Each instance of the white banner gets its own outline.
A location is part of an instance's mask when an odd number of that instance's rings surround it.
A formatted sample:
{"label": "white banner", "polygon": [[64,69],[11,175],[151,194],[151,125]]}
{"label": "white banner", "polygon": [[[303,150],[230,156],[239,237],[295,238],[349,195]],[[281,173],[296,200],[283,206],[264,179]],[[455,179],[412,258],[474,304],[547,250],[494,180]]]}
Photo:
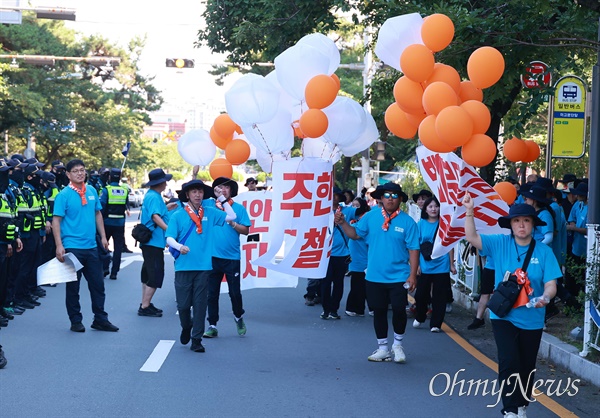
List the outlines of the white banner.
{"label": "white banner", "polygon": [[[300,277],[313,278],[325,277],[332,243],[332,192],[333,182],[332,171],[333,165],[331,161],[325,161],[319,158],[292,158],[291,160],[273,162],[273,185],[272,210],[268,227],[270,233],[266,252],[262,253],[257,259],[253,258],[252,265]],[[287,243],[281,260],[275,260],[285,242]]]}
{"label": "white banner", "polygon": [[440,202],[440,225],[433,249],[432,258],[437,258],[449,252],[457,243],[461,239],[465,237],[464,228],[465,210],[461,203],[465,192],[469,192],[474,201],[474,217],[477,230],[480,234],[507,234],[511,232],[507,229],[500,228],[497,223],[497,219],[508,214],[508,206],[490,185],[481,178],[474,168],[466,163],[454,153],[435,153],[420,145],[417,149],[417,155],[422,176],[434,194]]}

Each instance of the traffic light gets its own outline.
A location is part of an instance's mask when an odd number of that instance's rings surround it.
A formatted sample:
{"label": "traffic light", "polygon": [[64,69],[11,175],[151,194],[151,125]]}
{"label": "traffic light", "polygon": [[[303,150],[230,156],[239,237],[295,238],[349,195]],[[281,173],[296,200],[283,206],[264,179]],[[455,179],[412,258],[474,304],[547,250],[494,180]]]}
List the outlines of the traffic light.
{"label": "traffic light", "polygon": [[167,58],[166,61],[166,67],[183,68],[194,68],[195,64],[194,60],[190,59],[176,58]]}

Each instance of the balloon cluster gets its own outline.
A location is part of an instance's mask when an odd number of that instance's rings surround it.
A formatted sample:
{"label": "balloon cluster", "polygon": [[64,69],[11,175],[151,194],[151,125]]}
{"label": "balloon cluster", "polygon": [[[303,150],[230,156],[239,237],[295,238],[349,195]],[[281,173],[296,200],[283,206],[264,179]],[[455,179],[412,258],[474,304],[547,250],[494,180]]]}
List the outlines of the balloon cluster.
{"label": "balloon cluster", "polygon": [[505,142],[503,148],[503,152],[506,159],[512,162],[522,162],[529,163],[535,161],[540,155],[540,146],[532,140],[524,140],[514,137]]}
{"label": "balloon cluster", "polygon": [[434,53],[441,51],[449,45],[454,37],[454,23],[444,14],[434,14],[422,19],[418,12],[389,19],[381,28],[375,52],[382,61],[403,72],[403,76],[398,79],[394,87],[395,102],[388,107],[385,116],[385,124],[393,134],[403,139],[412,139],[417,134],[423,145],[434,152],[447,153],[461,147],[462,158],[469,164],[478,167],[486,166],[494,159],[497,150],[495,142],[485,134],[491,123],[490,111],[483,102],[483,90],[495,84],[502,76],[505,65],[503,55],[495,48],[487,46],[479,48],[472,53],[467,64],[468,80],[462,81],[457,71],[451,66],[435,62]]}
{"label": "balloon cluster", "polygon": [[272,162],[290,158],[295,136],[303,139],[302,154],[306,157],[318,157],[336,162],[343,155],[353,155],[369,147],[379,136],[374,120],[359,103],[347,97],[339,96],[340,80],[334,73],[340,64],[340,54],[334,42],[325,35],[316,33],[305,36],[274,59],[275,69],[265,77],[255,74],[246,74],[236,81],[225,95],[227,114],[221,115],[215,121],[210,135],[217,147],[225,150],[225,158],[232,164],[239,164],[241,160],[249,158],[248,148],[232,139],[233,135],[243,133],[251,148],[255,146],[255,157],[265,172],[272,172]]}

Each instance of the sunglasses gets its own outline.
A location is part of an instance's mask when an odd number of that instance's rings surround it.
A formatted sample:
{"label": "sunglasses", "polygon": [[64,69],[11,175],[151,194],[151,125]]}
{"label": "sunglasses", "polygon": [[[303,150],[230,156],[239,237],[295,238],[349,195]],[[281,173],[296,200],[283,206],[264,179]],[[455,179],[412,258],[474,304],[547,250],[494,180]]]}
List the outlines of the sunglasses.
{"label": "sunglasses", "polygon": [[384,194],[383,192],[383,197],[389,199],[389,198],[396,199],[400,196],[396,193],[391,193],[385,192]]}

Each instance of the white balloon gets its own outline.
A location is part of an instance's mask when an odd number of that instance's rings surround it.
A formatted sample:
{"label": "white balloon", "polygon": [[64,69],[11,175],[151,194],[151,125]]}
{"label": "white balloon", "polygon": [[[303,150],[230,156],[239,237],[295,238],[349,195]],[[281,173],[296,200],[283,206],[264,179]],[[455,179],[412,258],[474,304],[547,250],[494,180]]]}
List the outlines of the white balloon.
{"label": "white balloon", "polygon": [[225,94],[225,99],[227,112],[233,121],[239,125],[242,125],[267,122],[275,116],[279,107],[279,100],[280,94],[278,89],[270,82],[260,75],[250,73],[245,75],[235,82],[231,88]]}
{"label": "white balloon", "polygon": [[370,113],[365,110],[366,120],[365,128],[359,136],[353,143],[339,147],[344,156],[352,156],[366,149],[379,138],[379,132],[374,119]]}
{"label": "white balloon", "polygon": [[330,60],[327,54],[312,46],[307,44],[297,44],[287,49],[274,59],[277,78],[282,88],[292,97],[297,100],[304,100],[306,84],[315,76],[328,73]]}
{"label": "white balloon", "polygon": [[305,36],[298,41],[297,44],[304,44],[312,46],[322,52],[329,57],[329,65],[327,73],[329,75],[333,74],[336,71],[340,64],[340,53],[334,41],[325,35],[320,33],[314,33]]}
{"label": "white balloon", "polygon": [[204,166],[209,164],[214,159],[216,152],[216,147],[211,138],[209,132],[203,129],[196,129],[187,132],[179,138],[177,147],[180,155],[186,162],[192,165],[200,165]]}
{"label": "white balloon", "polygon": [[332,144],[326,141],[322,136],[318,138],[305,138],[302,142],[302,155],[305,157],[311,157],[318,158],[329,161],[330,159],[334,164],[341,159],[342,154],[339,148]]}
{"label": "white balloon", "polygon": [[243,131],[250,143],[256,146],[256,148],[272,154],[279,152],[286,152],[292,148],[294,143],[294,134],[292,124],[291,115],[289,111],[282,108],[277,113],[271,120],[265,123],[261,123],[241,125]]}
{"label": "white balloon", "polygon": [[272,168],[273,162],[285,160],[289,159],[291,155],[291,152],[283,153],[281,152],[272,154],[265,151],[261,149],[257,149],[256,159],[258,163],[264,172],[268,173],[272,173]]}
{"label": "white balloon", "polygon": [[277,78],[277,73],[275,69],[265,76],[265,79],[272,83],[280,92],[279,106],[289,110],[300,105],[301,101],[290,96],[287,91],[283,89],[279,82]]}
{"label": "white balloon", "polygon": [[365,127],[366,119],[364,108],[357,102],[345,96],[338,96],[332,104],[323,110],[327,117],[329,123],[328,128],[324,135],[325,140],[339,146],[348,145],[354,142],[363,131]]}
{"label": "white balloon", "polygon": [[423,19],[419,13],[412,13],[391,18],[386,20],[379,30],[377,43],[375,49],[375,53],[379,59],[388,65],[402,72],[400,65],[400,56],[406,47],[413,44],[423,44],[421,36],[421,27],[423,23]]}

